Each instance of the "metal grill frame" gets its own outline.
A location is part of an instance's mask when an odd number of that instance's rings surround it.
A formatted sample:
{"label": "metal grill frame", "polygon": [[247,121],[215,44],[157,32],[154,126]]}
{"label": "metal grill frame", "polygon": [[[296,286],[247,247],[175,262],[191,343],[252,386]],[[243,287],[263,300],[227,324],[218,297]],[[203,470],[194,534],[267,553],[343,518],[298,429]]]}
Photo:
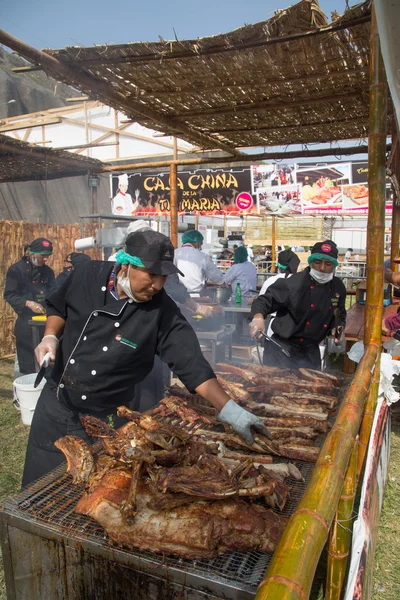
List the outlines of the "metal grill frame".
{"label": "metal grill frame", "polygon": [[[80,544],[95,554],[127,564],[141,571],[168,578],[179,585],[184,578],[184,585],[189,585],[190,580],[195,588],[207,586],[223,597],[234,598],[239,590],[243,593],[243,598],[253,598],[272,558],[272,554],[255,551],[226,553],[213,559],[199,559],[195,560],[163,556],[153,553],[116,547],[111,544],[101,526],[90,517],[74,513],[74,508],[84,489],[84,485],[74,486],[70,476],[65,473],[65,462],[53,471],[47,474],[23,490],[16,496],[6,499],[2,513],[4,519],[43,537],[55,537],[61,540],[68,539],[71,544]],[[275,509],[276,514],[289,517],[293,514],[305,490],[313,469],[314,464],[301,461],[291,461],[298,467],[305,479],[304,483],[291,478],[284,480],[290,489],[289,498],[283,511]],[[340,398],[348,385],[348,380],[340,385]],[[101,444],[97,443],[92,448],[94,452],[101,453]],[[321,446],[326,436],[322,435],[319,441]],[[280,458],[280,462],[289,462],[289,459]]]}

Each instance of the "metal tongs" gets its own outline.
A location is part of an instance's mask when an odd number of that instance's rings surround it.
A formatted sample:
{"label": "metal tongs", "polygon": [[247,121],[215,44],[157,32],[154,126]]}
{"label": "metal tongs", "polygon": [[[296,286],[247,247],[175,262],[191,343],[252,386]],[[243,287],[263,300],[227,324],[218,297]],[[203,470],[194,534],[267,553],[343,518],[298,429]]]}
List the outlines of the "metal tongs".
{"label": "metal tongs", "polygon": [[267,341],[271,342],[281,350],[286,357],[290,358],[290,353],[284,348],[275,340],[264,332],[260,331],[259,334],[261,334]]}

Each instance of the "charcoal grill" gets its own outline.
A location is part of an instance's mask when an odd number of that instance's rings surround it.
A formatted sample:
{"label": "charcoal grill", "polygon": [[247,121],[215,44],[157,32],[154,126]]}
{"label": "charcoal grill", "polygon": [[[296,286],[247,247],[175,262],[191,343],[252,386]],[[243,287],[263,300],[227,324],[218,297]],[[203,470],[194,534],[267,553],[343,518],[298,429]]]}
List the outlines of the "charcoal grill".
{"label": "charcoal grill", "polygon": [[[8,598],[55,600],[93,600],[107,598],[120,599],[160,599],[167,600],[188,599],[193,600],[221,598],[246,600],[252,598],[268,567],[272,554],[253,551],[228,553],[214,559],[191,560],[164,556],[142,551],[126,550],[112,545],[98,523],[89,517],[73,513],[84,487],[73,485],[70,476],[65,474],[65,465],[62,465],[15,496],[6,500],[0,515],[0,529]],[[305,478],[305,484],[290,478],[285,481],[290,489],[290,495],[284,510],[277,513],[288,517],[293,514],[303,494],[313,468],[312,464],[293,460]],[[94,447],[100,451],[100,444]]]}

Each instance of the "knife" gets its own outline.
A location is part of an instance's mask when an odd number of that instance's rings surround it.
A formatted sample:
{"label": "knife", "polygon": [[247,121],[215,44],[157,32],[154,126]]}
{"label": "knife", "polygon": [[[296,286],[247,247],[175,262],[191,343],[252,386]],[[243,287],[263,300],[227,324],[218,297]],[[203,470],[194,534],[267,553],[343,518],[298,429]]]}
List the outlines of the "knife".
{"label": "knife", "polygon": [[45,369],[49,366],[50,360],[50,354],[51,353],[47,352],[44,357],[40,367],[40,369],[36,377],[34,384],[34,388],[37,388],[43,378],[45,373]]}

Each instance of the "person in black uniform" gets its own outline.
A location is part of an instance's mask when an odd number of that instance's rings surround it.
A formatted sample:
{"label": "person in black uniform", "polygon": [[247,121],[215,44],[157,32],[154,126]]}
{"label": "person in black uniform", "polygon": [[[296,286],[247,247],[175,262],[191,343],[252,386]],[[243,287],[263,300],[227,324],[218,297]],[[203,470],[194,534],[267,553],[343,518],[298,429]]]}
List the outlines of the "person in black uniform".
{"label": "person in black uniform", "polygon": [[82,253],[73,252],[68,254],[64,262],[69,263],[69,266],[63,268],[62,272],[56,277],[54,285],[54,290],[60,287],[68,277],[73,270],[80,265],[90,260],[90,257]]}
{"label": "person in black uniform", "polygon": [[35,361],[31,327],[28,323],[32,316],[45,314],[45,297],[50,291],[54,283],[55,278],[53,270],[46,265],[47,259],[53,252],[52,242],[44,238],[37,238],[29,245],[29,255],[25,255],[16,263],[9,268],[7,272],[4,293],[4,297],[18,315],[14,330],[19,371],[22,374],[35,373]]}
{"label": "person in black uniform", "polygon": [[[279,366],[283,368],[297,368],[304,367],[321,369],[319,343],[334,329],[336,343],[342,335],[346,318],[345,302],[346,290],[340,279],[334,276],[334,270],[338,263],[338,252],[336,244],[329,240],[314,244],[308,260],[309,266],[305,270],[290,277],[279,279],[268,288],[265,294],[260,296],[253,302],[250,315],[252,319],[249,328],[251,337],[260,337],[266,330],[265,318],[276,310],[276,316],[271,326],[273,331],[272,338],[278,345],[265,339],[264,364],[271,366]],[[289,356],[285,355],[280,348],[285,349]]]}
{"label": "person in black uniform", "polygon": [[23,481],[24,486],[64,461],[64,455],[53,445],[56,440],[68,434],[76,435],[91,443],[79,420],[81,414],[95,415],[104,421],[112,416],[117,427],[124,422],[115,418],[117,406],[130,404],[134,385],[143,380],[152,368],[155,354],[159,356],[190,390],[200,394],[219,410],[218,420],[231,425],[249,444],[253,441],[251,426],[269,435],[260,420],[240,407],[227,395],[219,384],[211,367],[202,354],[195,332],[182,315],[179,309],[163,288],[167,275],[179,271],[173,262],[174,249],[168,237],[153,231],[131,233],[126,240],[126,251],[121,250],[117,256],[117,262],[89,261],[71,274],[63,285],[46,299],[48,319],[43,340],[35,350],[39,365],[47,352],[54,361],[54,367],[40,396],[33,418],[27,449]]}

